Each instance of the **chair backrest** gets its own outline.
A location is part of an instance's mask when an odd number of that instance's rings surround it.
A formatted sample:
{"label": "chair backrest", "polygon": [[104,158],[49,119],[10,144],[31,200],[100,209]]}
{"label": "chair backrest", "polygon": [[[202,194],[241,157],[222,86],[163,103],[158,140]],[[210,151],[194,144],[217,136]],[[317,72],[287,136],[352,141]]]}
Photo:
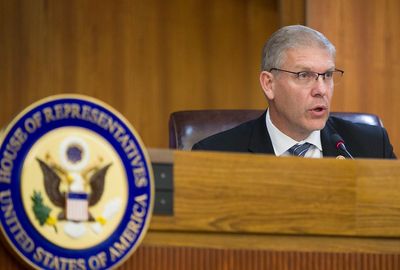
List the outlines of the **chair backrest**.
{"label": "chair backrest", "polygon": [[[173,149],[190,150],[194,144],[202,139],[214,134],[227,130],[249,120],[257,118],[265,111],[263,110],[195,110],[191,111],[182,111],[174,112],[170,115],[169,124],[169,147]],[[381,120],[377,115],[365,113],[333,112],[331,112],[331,115],[356,123],[371,124],[369,125],[383,126]]]}

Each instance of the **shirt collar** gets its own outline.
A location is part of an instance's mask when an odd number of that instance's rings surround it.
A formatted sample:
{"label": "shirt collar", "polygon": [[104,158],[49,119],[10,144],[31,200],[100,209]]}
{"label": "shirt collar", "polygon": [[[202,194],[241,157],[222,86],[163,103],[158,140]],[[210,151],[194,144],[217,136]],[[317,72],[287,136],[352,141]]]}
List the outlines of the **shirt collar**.
{"label": "shirt collar", "polygon": [[311,143],[321,151],[322,151],[322,147],[320,135],[320,130],[313,131],[307,138],[303,140],[298,142],[299,141],[294,140],[279,130],[272,122],[270,118],[269,110],[267,110],[266,117],[266,124],[267,128],[274,150],[276,156],[280,156],[284,153],[290,148],[296,144],[300,143],[301,144],[305,142]]}

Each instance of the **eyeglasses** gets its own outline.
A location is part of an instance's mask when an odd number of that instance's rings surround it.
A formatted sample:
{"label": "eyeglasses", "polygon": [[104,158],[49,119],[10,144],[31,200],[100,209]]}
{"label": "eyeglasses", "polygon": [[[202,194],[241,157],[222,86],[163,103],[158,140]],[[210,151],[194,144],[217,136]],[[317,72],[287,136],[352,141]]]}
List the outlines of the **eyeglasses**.
{"label": "eyeglasses", "polygon": [[325,72],[326,73],[321,73],[310,71],[304,71],[296,72],[275,68],[271,68],[268,72],[275,71],[279,71],[294,74],[298,82],[304,85],[311,85],[311,84],[319,79],[319,76],[322,76],[324,82],[330,83],[331,82],[338,83],[341,79],[345,71],[337,69]]}

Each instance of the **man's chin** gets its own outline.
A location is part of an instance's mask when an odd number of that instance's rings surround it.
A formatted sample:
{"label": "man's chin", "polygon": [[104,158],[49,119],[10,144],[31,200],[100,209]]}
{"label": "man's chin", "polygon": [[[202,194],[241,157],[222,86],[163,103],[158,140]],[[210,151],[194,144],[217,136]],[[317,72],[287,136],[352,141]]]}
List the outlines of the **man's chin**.
{"label": "man's chin", "polygon": [[311,122],[308,129],[309,130],[312,132],[313,131],[321,130],[325,127],[327,119],[317,119],[319,120],[315,120],[311,121]]}

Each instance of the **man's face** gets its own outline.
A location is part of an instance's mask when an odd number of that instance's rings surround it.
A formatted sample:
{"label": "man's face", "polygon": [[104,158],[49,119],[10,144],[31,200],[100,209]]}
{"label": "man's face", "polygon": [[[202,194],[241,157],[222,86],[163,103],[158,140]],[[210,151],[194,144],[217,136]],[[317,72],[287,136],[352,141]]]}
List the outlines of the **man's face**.
{"label": "man's face", "polygon": [[[271,120],[275,126],[288,136],[298,141],[305,139],[313,131],[323,129],[329,115],[331,99],[333,94],[333,82],[326,80],[321,76],[316,80],[306,85],[297,78],[295,74],[278,71],[267,72],[263,71],[260,76],[261,83],[265,93],[269,101],[269,107]],[[321,73],[334,70],[335,66],[335,62],[328,50],[317,47],[315,48],[305,48],[291,49],[287,50],[282,65],[280,69],[296,72],[305,71],[311,71]]]}

